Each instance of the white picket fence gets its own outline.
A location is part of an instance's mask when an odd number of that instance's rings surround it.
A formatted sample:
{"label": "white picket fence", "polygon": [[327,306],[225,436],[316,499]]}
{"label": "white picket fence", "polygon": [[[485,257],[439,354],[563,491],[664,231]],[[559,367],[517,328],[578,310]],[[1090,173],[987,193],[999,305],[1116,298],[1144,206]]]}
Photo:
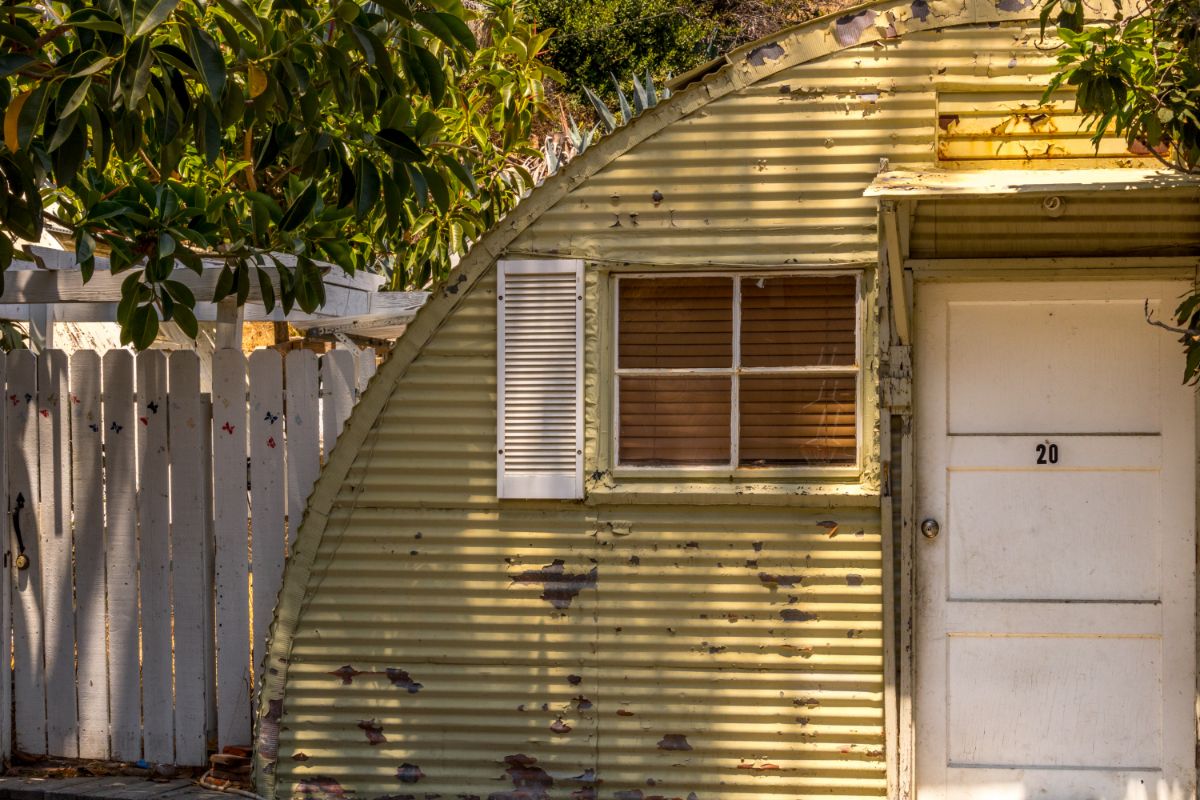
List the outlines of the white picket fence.
{"label": "white picket fence", "polygon": [[[11,620],[11,676],[0,669],[0,750],[53,756],[201,765],[212,747],[250,743],[253,683],[282,577],[284,559],[321,464],[374,368],[374,353],[336,350],[319,358],[312,352],[255,351],[248,359],[238,350],[220,350],[213,355],[211,395],[202,392],[198,356],[191,352],[76,352],[13,352],[0,359],[0,386],[5,387],[0,485],[7,488],[0,594],[0,622]],[[0,663],[9,664],[8,637],[0,637]],[[19,536],[29,567],[18,570]]]}

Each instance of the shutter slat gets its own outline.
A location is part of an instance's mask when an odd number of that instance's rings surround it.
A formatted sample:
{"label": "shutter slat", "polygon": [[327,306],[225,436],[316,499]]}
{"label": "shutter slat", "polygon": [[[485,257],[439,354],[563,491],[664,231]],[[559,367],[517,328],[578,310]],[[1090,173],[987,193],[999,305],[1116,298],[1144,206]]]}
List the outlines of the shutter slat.
{"label": "shutter slat", "polygon": [[498,261],[498,404],[497,431],[498,497],[510,499],[577,499],[582,497],[582,318],[583,264],[577,260]]}

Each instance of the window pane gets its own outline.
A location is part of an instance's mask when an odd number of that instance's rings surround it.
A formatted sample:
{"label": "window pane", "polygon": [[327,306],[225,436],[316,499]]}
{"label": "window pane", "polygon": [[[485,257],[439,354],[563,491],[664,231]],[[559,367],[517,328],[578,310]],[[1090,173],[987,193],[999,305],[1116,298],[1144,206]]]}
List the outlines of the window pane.
{"label": "window pane", "polygon": [[731,377],[681,376],[662,377],[622,376],[619,380],[620,438],[619,463],[638,465],[691,465],[728,464],[730,460],[731,394]]}
{"label": "window pane", "polygon": [[784,277],[746,278],[741,281],[742,303],[742,326],[741,343],[742,367],[816,366],[821,365],[854,366],[856,350],[856,282],[854,276],[812,277]]}
{"label": "window pane", "polygon": [[688,278],[621,279],[619,283],[619,368],[728,368],[732,366],[732,279],[717,277]]}
{"label": "window pane", "polygon": [[856,459],[856,378],[852,376],[788,376],[759,374],[742,376],[740,380],[740,428],[739,457],[741,466],[801,465],[806,464],[834,465],[853,464]]}

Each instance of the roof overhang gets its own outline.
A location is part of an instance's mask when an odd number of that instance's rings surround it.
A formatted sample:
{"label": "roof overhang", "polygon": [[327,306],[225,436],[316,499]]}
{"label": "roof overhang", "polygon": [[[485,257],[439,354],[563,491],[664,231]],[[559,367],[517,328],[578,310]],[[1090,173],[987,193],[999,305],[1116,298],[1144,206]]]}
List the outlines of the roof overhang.
{"label": "roof overhang", "polygon": [[1171,171],[1121,168],[1097,169],[979,170],[898,169],[881,171],[864,192],[864,196],[896,200],[920,200],[953,197],[961,198],[1018,195],[1052,195],[1190,189],[1200,189],[1200,176]]}

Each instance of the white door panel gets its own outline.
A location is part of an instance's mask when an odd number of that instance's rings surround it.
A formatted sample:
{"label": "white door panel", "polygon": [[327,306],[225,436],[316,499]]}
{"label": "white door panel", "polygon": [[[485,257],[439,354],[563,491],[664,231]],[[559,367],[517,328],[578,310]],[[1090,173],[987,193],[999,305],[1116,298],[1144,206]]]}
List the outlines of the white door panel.
{"label": "white door panel", "polygon": [[919,800],[1024,800],[1035,797],[1122,800],[1182,800],[1195,796],[1195,585],[1194,394],[1178,383],[1183,364],[1174,337],[1145,323],[1143,306],[1171,308],[1187,286],[1168,283],[931,284],[918,287],[916,349],[919,516],[940,521],[940,535],[918,542],[917,780]]}

